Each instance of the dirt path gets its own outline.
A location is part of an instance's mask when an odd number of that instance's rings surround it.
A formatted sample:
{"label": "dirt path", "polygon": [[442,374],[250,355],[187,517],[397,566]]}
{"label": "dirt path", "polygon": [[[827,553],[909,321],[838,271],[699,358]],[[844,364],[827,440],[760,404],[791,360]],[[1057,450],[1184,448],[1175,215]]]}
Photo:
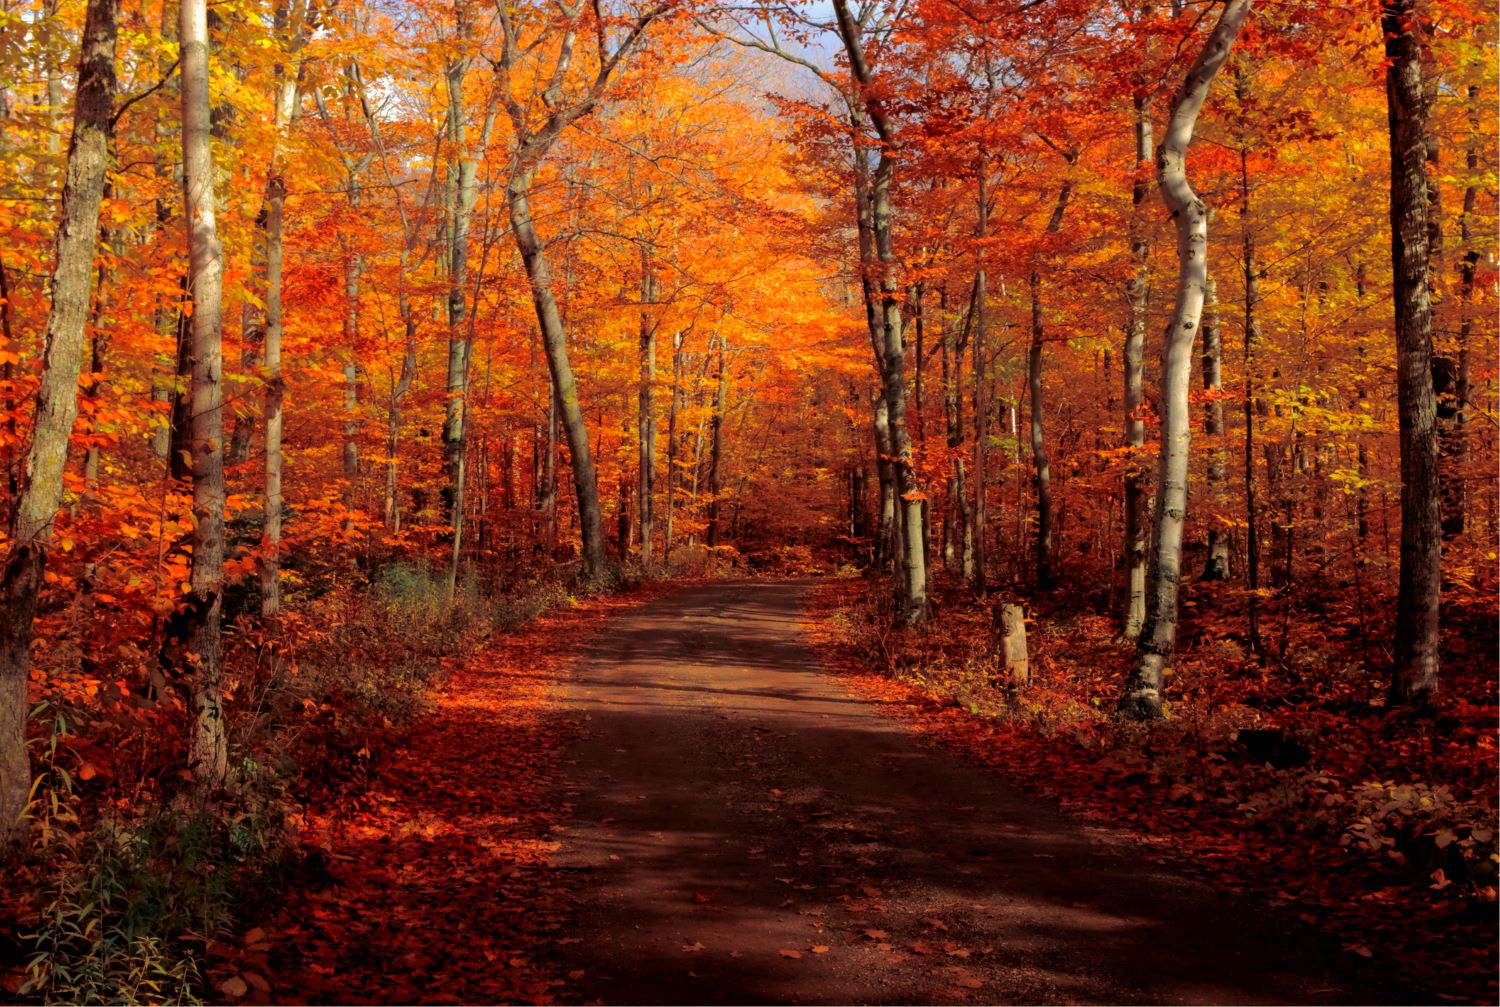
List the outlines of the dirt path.
{"label": "dirt path", "polygon": [[1408,997],[1350,976],[1338,945],[1151,862],[1128,845],[1009,788],[999,777],[915,742],[903,729],[821,673],[798,627],[804,584],[728,582],[685,589],[623,615],[586,650],[562,701],[582,730],[563,757],[572,812],[553,865],[582,873],[581,927],[562,946],[570,998],[608,1003],[1147,1002],[1275,1003],[1398,1002]]}

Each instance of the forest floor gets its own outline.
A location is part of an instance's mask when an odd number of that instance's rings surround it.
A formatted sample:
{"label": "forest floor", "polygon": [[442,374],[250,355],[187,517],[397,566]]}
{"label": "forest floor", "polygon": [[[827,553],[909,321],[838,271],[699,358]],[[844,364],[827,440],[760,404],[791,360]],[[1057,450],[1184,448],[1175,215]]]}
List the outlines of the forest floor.
{"label": "forest floor", "polygon": [[456,668],[433,714],[419,725],[400,759],[385,766],[358,816],[319,824],[329,872],[270,932],[246,935],[245,957],[268,956],[274,990],[243,989],[236,975],[222,980],[248,1000],[370,1002],[844,1003],[857,1002],[1420,1002],[1429,998],[1395,981],[1388,966],[1351,955],[1290,912],[1209,884],[1123,833],[1065,816],[1051,800],[1022,793],[997,774],[930,743],[820,667],[804,618],[809,582],[724,581],[653,589],[552,614]]}

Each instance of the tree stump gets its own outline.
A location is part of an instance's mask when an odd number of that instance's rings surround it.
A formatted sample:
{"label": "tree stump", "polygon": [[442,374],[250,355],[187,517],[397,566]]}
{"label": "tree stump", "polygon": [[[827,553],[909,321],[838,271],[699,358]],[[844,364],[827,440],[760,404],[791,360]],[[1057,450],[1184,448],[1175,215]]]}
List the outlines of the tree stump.
{"label": "tree stump", "polygon": [[1002,658],[1004,672],[1012,687],[1021,688],[1030,683],[1030,670],[1023,607],[1018,604],[1001,602],[996,605],[994,611],[994,623],[996,631],[996,646]]}

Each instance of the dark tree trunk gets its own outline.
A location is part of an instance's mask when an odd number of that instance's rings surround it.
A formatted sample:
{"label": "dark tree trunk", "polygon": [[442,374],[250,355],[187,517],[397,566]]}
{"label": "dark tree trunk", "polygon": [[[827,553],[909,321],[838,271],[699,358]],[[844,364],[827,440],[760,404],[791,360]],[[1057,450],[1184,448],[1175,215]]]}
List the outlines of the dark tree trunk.
{"label": "dark tree trunk", "polygon": [[1382,6],[1381,25],[1386,41],[1386,84],[1391,157],[1390,208],[1396,350],[1402,522],[1392,702],[1403,704],[1430,703],[1439,688],[1439,618],[1442,544],[1437,412],[1432,375],[1432,326],[1429,281],[1429,208],[1420,38],[1415,0],[1388,0]]}

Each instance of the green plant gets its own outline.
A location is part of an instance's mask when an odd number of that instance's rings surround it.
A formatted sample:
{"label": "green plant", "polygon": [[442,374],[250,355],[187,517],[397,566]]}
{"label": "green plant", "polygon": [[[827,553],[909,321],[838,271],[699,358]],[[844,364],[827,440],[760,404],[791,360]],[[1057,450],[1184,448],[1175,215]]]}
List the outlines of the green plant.
{"label": "green plant", "polygon": [[37,929],[26,936],[33,948],[28,964],[28,980],[22,991],[60,1003],[196,1003],[202,975],[201,949],[210,940],[231,932],[238,920],[264,906],[277,889],[287,840],[276,805],[243,788],[235,806],[168,806],[140,823],[127,824],[104,819],[78,841],[72,855],[58,864],[55,891],[42,907]]}

